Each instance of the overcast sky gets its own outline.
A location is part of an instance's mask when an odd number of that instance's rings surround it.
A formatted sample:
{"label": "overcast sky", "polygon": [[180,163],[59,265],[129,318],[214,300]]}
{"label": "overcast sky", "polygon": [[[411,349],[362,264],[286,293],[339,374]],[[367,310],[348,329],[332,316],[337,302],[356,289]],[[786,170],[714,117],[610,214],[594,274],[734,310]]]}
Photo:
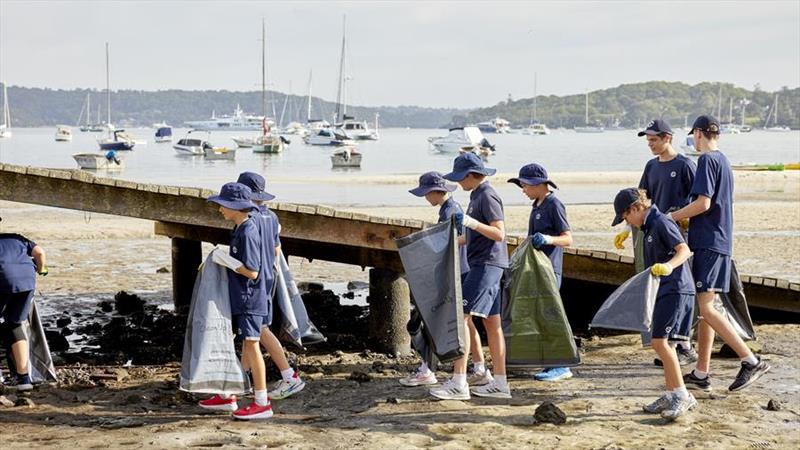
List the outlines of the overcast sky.
{"label": "overcast sky", "polygon": [[533,73],[538,72],[538,94],[567,94],[649,80],[730,82],[750,89],[757,82],[766,90],[800,86],[800,1],[682,2],[406,2],[124,1],[112,2],[0,0],[0,76],[11,85],[60,88],[104,87],[104,41],[111,42],[112,89],[222,89],[243,91],[260,89],[260,21],[263,16],[267,23],[268,74],[274,89],[306,94],[309,69],[313,69],[313,94],[335,100],[343,15],[347,14],[349,101],[361,105],[406,105],[471,107],[493,105],[511,94],[515,99],[533,95]]}

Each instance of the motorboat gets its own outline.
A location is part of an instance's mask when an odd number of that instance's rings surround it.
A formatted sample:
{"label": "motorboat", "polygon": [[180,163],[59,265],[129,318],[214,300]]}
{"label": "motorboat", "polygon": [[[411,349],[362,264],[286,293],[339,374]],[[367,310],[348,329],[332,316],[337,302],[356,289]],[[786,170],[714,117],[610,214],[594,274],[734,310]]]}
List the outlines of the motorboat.
{"label": "motorboat", "polygon": [[574,131],[578,133],[602,133],[605,131],[604,127],[592,126],[580,126],[574,128]]}
{"label": "motorboat", "polygon": [[473,126],[463,127],[451,128],[448,135],[441,137],[432,137],[428,138],[430,145],[437,151],[444,153],[456,153],[468,151],[482,152],[482,148],[489,148],[494,152],[494,147],[486,139],[478,128]]}
{"label": "motorboat", "polygon": [[290,122],[281,132],[281,134],[291,135],[295,135],[304,136],[308,134],[308,130],[299,122]]}
{"label": "motorboat", "polygon": [[532,123],[524,131],[523,129],[523,134],[530,135],[550,135],[550,130],[546,125],[542,123]]}
{"label": "motorboat", "polygon": [[328,128],[323,128],[302,138],[307,145],[337,146],[352,145],[353,141],[347,136],[335,130]]}
{"label": "motorboat", "polygon": [[71,155],[75,160],[81,169],[94,170],[120,170],[124,168],[124,159],[117,155],[115,151],[107,151],[109,152],[89,153],[78,153]]}
{"label": "motorboat", "polygon": [[72,140],[72,130],[69,126],[63,125],[57,125],[55,136],[55,141],[60,142],[66,142]]}
{"label": "motorboat", "polygon": [[127,151],[133,149],[136,143],[134,138],[122,129],[114,129],[113,125],[108,124],[108,136],[103,139],[97,139],[101,150]]}
{"label": "motorboat", "polygon": [[510,124],[507,120],[498,117],[486,122],[482,122],[477,124],[478,129],[482,132],[489,133],[506,134],[510,132]]}
{"label": "motorboat", "polygon": [[205,148],[213,148],[213,147],[208,140],[210,133],[206,131],[206,139],[202,139],[192,135],[192,133],[199,130],[190,130],[185,137],[181,138],[177,143],[173,144],[173,147],[179,154],[195,156],[205,155]]}
{"label": "motorboat", "polygon": [[720,134],[739,134],[742,132],[741,131],[738,125],[730,123],[722,123],[724,124],[720,124]]}
{"label": "motorboat", "polygon": [[[197,130],[208,131],[256,131],[261,130],[263,121],[266,116],[261,116],[245,114],[238,104],[237,105],[232,115],[216,116],[214,110],[210,119],[199,121],[187,121],[186,124],[192,128]],[[271,126],[275,125],[273,120],[267,119]]]}
{"label": "motorboat", "polygon": [[686,137],[685,143],[680,146],[686,156],[696,161],[702,153],[700,151],[696,150],[694,138],[691,135]]}
{"label": "motorboat", "polygon": [[172,128],[162,123],[162,126],[158,127],[155,133],[155,142],[157,143],[172,142]]}
{"label": "motorboat", "polygon": [[281,153],[289,142],[288,140],[277,134],[267,132],[261,136],[257,137],[252,147],[254,153]]}
{"label": "motorboat", "polygon": [[[778,125],[778,94],[776,94],[774,100],[774,104],[771,109],[770,113],[765,121],[764,131],[773,132],[790,132],[791,130],[788,126],[784,126]],[[773,126],[769,127],[768,126],[771,116],[773,119]]]}
{"label": "motorboat", "polygon": [[236,136],[232,138],[232,139],[239,148],[250,148],[254,145],[257,138],[255,137],[250,137]]}
{"label": "motorboat", "polygon": [[336,168],[343,167],[361,167],[362,155],[355,146],[347,145],[335,150],[333,154],[331,154],[332,167]]}
{"label": "motorboat", "polygon": [[376,117],[376,126],[374,130],[370,130],[368,123],[365,121],[357,121],[351,116],[344,116],[344,122],[337,127],[338,130],[343,132],[350,138],[356,140],[379,140],[379,135],[377,129],[377,114]]}
{"label": "motorboat", "polygon": [[224,147],[217,147],[207,146],[203,148],[205,159],[210,160],[234,160],[236,155],[236,149],[231,149]]}
{"label": "motorboat", "polygon": [[10,111],[8,101],[7,86],[5,82],[3,84],[3,99],[4,97],[2,114],[3,118],[3,123],[0,123],[0,138],[8,138],[12,137],[12,133],[10,130],[11,122]]}

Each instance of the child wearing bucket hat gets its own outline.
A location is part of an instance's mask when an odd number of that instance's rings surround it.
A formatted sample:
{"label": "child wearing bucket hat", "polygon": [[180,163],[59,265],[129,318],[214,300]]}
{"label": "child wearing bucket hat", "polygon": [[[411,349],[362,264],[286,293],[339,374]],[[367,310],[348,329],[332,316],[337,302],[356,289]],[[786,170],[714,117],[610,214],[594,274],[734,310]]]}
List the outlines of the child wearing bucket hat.
{"label": "child wearing bucket hat", "polygon": [[677,355],[671,346],[669,341],[684,340],[688,338],[688,330],[683,327],[686,317],[692,317],[694,304],[694,291],[690,270],[686,261],[692,255],[677,224],[666,215],[659,211],[656,205],[651,205],[646,193],[635,188],[620,190],[614,201],[615,217],[611,226],[615,226],[624,221],[643,232],[643,244],[644,264],[654,276],[660,277],[660,281],[653,312],[651,328],[652,334],[651,345],[663,362],[666,392],[654,402],[643,407],[644,411],[673,420],[697,406],[697,401],[687,390],[682,378]]}
{"label": "child wearing bucket hat", "polygon": [[258,207],[252,202],[252,190],[242,183],[228,183],[222,186],[219,195],[209,197],[208,201],[217,204],[223,217],[235,224],[231,237],[229,254],[218,248],[211,253],[212,261],[229,269],[228,286],[234,330],[239,338],[243,339],[242,352],[242,364],[252,370],[255,399],[249,406],[239,409],[235,397],[216,396],[200,402],[200,406],[208,409],[233,411],[233,417],[244,420],[267,419],[273,414],[267,393],[265,365],[259,343],[262,325],[271,321],[271,303],[267,300],[274,281],[272,269],[274,262],[274,243],[271,238],[277,233],[271,221],[261,220],[250,213]]}
{"label": "child wearing bucket hat", "polygon": [[[283,346],[278,339],[270,329],[271,323],[262,323],[260,341],[281,374],[281,380],[270,389],[270,398],[274,400],[284,399],[297,393],[304,389],[305,383],[288,363]],[[265,191],[266,187],[266,179],[259,174],[252,172],[244,172],[239,175],[237,182],[243,184],[251,189],[253,202],[258,208],[261,219],[271,223],[267,224],[275,233],[264,243],[268,246],[273,245],[276,259],[280,251],[280,225],[277,215],[267,207],[266,201],[274,200],[275,196]],[[272,296],[268,295],[268,301],[272,303]]]}
{"label": "child wearing bucket hat", "polygon": [[[539,164],[534,163],[523,166],[520,170],[518,177],[509,179],[508,182],[518,185],[527,197],[534,201],[529,219],[528,235],[534,247],[544,252],[550,259],[559,288],[562,280],[563,248],[572,245],[572,237],[564,205],[554,194],[551,189],[558,189],[555,183],[549,179],[546,169]],[[568,367],[550,367],[533,376],[537,381],[557,381],[572,378],[573,374]]]}
{"label": "child wearing bucket hat", "polygon": [[[409,193],[418,197],[423,197],[433,206],[439,206],[438,223],[449,221],[454,214],[464,214],[461,206],[452,198],[451,193],[458,187],[448,183],[439,172],[432,171],[422,174],[419,178],[418,187],[409,190]],[[485,366],[480,337],[472,322],[469,328],[473,361],[473,375],[470,381],[474,385],[488,383],[489,379]],[[399,380],[400,384],[408,387],[438,384],[434,371],[436,367],[429,367],[424,361],[415,372]],[[459,248],[459,255],[462,283],[469,268],[467,259],[466,246],[462,245]],[[463,235],[463,226],[459,230],[459,235]],[[414,317],[411,322],[415,322]]]}
{"label": "child wearing bucket hat", "polygon": [[486,331],[495,374],[491,381],[470,391],[466,377],[467,354],[455,361],[453,378],[438,388],[429,390],[432,396],[442,399],[466,400],[470,398],[470,392],[480,397],[511,398],[511,392],[507,383],[505,361],[505,344],[500,317],[500,282],[504,269],[508,267],[508,255],[505,240],[504,214],[502,200],[486,178],[495,174],[497,170],[484,167],[483,161],[474,153],[465,153],[455,158],[452,172],[443,176],[446,180],[455,181],[466,191],[470,191],[470,201],[466,215],[456,216],[466,228],[465,239],[470,269],[462,285],[465,319],[469,323],[473,315],[482,318]]}

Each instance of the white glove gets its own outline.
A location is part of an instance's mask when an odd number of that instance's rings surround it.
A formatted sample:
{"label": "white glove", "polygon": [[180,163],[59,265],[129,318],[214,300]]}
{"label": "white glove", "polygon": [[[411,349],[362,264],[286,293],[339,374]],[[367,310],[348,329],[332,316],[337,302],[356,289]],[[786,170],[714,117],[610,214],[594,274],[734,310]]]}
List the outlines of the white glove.
{"label": "white glove", "polygon": [[468,215],[464,214],[462,221],[463,226],[464,226],[473,230],[477,228],[480,223],[480,222],[473,218]]}
{"label": "white glove", "polygon": [[234,271],[243,266],[243,264],[235,258],[231,256],[223,250],[219,248],[215,248],[211,254],[211,258],[213,262],[217,264],[228,268]]}

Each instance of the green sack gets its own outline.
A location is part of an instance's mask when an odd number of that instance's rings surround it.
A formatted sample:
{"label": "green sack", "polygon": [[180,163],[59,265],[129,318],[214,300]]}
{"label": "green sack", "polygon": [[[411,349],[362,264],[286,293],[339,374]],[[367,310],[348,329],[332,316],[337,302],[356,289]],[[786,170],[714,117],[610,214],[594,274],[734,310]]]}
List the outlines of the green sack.
{"label": "green sack", "polygon": [[644,233],[636,227],[631,227],[632,233],[632,237],[634,253],[634,266],[636,274],[640,273],[645,270],[644,255]]}
{"label": "green sack", "polygon": [[509,268],[504,272],[503,285],[502,321],[507,351],[507,366],[517,368],[550,367],[565,367],[579,365],[581,361],[563,306],[558,286],[550,260],[543,252],[535,249],[527,238],[511,256]]}

